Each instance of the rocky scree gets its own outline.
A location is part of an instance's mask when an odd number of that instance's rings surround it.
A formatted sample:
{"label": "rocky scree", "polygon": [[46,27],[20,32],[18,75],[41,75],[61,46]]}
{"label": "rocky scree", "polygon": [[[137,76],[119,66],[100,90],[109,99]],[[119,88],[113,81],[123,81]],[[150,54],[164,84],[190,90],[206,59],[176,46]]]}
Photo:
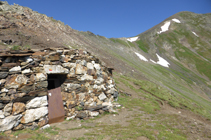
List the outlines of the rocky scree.
{"label": "rocky scree", "polygon": [[60,81],[61,93],[65,113],[65,117],[69,119],[74,118],[78,118],[82,119],[97,116],[105,111],[113,111],[113,107],[115,106],[114,100],[117,100],[118,94],[112,75],[109,68],[103,66],[99,60],[88,52],[81,50],[50,49],[49,49],[45,49],[38,52],[30,51],[13,51],[0,53],[0,127],[0,131],[13,130],[17,130],[27,128],[33,129],[37,127],[41,127],[47,124],[49,120],[48,113],[49,113],[48,106],[48,90],[51,85],[49,79],[51,77],[57,75],[58,81]]}

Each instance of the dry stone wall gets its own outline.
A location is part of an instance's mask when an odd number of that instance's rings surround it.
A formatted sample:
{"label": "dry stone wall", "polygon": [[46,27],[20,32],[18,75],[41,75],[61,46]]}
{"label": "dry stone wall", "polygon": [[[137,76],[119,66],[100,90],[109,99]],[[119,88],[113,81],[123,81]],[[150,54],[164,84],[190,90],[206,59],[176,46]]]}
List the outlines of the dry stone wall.
{"label": "dry stone wall", "polygon": [[105,111],[112,111],[113,104],[112,102],[117,99],[118,95],[115,85],[108,68],[102,65],[98,59],[87,52],[82,50],[47,49],[37,52],[30,51],[26,52],[8,52],[0,53],[0,131],[13,130],[17,130],[27,128],[33,129],[37,127],[41,127],[48,124],[48,93],[49,83],[48,79],[52,73],[57,75],[58,80],[62,81],[59,86],[61,87],[61,92],[65,113],[65,117],[70,118],[74,118],[76,117],[82,119],[96,116]]}

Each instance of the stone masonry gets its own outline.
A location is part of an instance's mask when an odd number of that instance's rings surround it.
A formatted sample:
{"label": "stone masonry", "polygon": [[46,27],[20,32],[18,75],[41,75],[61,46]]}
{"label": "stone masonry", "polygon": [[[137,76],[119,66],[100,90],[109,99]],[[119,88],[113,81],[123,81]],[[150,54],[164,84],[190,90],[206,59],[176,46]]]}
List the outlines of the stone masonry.
{"label": "stone masonry", "polygon": [[105,111],[111,111],[113,105],[112,101],[117,100],[118,95],[110,69],[102,65],[99,60],[88,52],[82,50],[48,49],[38,51],[13,51],[0,53],[0,131],[13,130],[18,130],[26,128],[33,129],[37,127],[41,127],[48,124],[48,76],[51,74],[60,74],[64,79],[61,85],[61,92],[66,118],[78,118],[82,119],[96,116]]}

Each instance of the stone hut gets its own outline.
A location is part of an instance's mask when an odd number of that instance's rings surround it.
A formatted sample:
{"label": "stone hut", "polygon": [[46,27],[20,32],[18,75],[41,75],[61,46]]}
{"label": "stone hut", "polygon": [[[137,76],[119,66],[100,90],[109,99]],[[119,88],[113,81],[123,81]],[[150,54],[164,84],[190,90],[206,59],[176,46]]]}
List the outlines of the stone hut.
{"label": "stone hut", "polygon": [[112,78],[112,70],[102,65],[100,61],[94,56],[93,56],[88,52],[82,50],[54,49],[49,49],[51,48],[38,51],[16,51],[0,52],[0,131],[13,130],[17,130],[27,128],[32,128],[41,127],[47,124],[63,121],[66,118],[74,118],[76,117],[82,119],[96,116],[105,111],[111,111],[113,104],[112,102],[117,99],[118,93],[115,87],[114,81]]}

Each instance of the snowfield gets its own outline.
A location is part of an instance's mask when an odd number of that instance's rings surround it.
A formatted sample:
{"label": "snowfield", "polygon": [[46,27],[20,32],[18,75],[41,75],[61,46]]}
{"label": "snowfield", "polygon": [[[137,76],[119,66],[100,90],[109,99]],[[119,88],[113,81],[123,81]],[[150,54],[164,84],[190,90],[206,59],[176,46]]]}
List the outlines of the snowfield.
{"label": "snowfield", "polygon": [[195,36],[199,37],[196,33],[192,31],[192,32]]}
{"label": "snowfield", "polygon": [[159,60],[157,63],[158,64],[165,67],[169,67],[170,64],[164,59],[161,57],[156,53],[157,56]]}
{"label": "snowfield", "polygon": [[169,67],[170,64],[164,59],[157,54],[156,54],[158,58],[158,62],[153,61],[155,60],[150,59],[151,62],[157,64],[158,64],[165,67]]}
{"label": "snowfield", "polygon": [[140,59],[144,61],[148,61],[144,56],[136,52],[135,53]]}
{"label": "snowfield", "polygon": [[131,42],[133,42],[137,40],[139,38],[137,37],[134,37],[126,39]]}
{"label": "snowfield", "polygon": [[176,19],[173,19],[171,20],[177,23],[181,23],[180,20]]}
{"label": "snowfield", "polygon": [[171,23],[169,20],[168,22],[167,22],[162,26],[161,27],[161,31],[156,33],[161,34],[163,32],[169,31],[168,30]]}

